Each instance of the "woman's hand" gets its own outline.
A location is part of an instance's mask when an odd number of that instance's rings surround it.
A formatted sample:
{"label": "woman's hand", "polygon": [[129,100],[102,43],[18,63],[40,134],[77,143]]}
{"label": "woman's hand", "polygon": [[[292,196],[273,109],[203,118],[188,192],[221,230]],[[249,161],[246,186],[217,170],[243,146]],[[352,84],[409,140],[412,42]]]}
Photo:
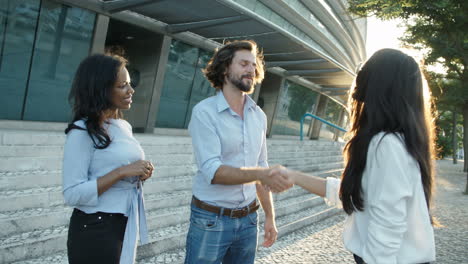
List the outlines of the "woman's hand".
{"label": "woman's hand", "polygon": [[150,161],[142,160],[138,160],[128,165],[120,167],[101,177],[97,178],[98,191],[98,195],[100,195],[109,189],[113,185],[120,180],[127,177],[139,176],[142,181],[143,181],[151,177],[154,167]]}
{"label": "woman's hand", "polygon": [[144,181],[152,176],[152,175],[154,168],[153,164],[149,161],[145,160],[138,160],[128,165],[121,167],[122,173],[125,177],[139,176],[142,181]]}

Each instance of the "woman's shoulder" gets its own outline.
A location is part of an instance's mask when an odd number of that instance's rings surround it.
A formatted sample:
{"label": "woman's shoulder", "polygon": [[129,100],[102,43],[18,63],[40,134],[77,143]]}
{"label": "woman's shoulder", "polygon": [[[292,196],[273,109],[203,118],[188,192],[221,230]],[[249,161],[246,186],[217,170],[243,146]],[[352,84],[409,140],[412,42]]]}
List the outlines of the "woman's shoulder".
{"label": "woman's shoulder", "polygon": [[119,127],[130,130],[131,132],[132,128],[132,127],[130,123],[124,119],[113,119],[110,121]]}
{"label": "woman's shoulder", "polygon": [[78,120],[74,122],[73,121],[73,125],[82,129],[85,129],[86,131],[86,123],[84,119],[79,119],[81,120]]}
{"label": "woman's shoulder", "polygon": [[373,137],[369,146],[369,152],[379,159],[382,158],[383,160],[404,161],[410,160],[411,156],[408,152],[406,146],[403,135],[399,133],[381,132]]}
{"label": "woman's shoulder", "polygon": [[372,139],[371,140],[370,145],[375,147],[378,148],[382,146],[386,147],[401,148],[405,148],[405,146],[404,139],[402,135],[398,133],[388,132],[379,132],[378,134],[374,135]]}
{"label": "woman's shoulder", "polygon": [[83,144],[86,142],[90,144],[92,144],[92,142],[87,130],[86,122],[87,121],[82,119],[80,120],[74,121],[73,123],[69,124],[68,129],[67,127],[66,134],[67,142],[69,142],[69,144],[73,144],[70,142],[78,142],[79,144]]}

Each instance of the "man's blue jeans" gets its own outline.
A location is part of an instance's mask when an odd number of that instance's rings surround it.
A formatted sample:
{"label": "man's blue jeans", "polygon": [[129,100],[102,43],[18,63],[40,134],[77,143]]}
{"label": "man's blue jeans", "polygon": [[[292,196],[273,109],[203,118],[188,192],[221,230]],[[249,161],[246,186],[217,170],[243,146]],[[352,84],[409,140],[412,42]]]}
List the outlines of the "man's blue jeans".
{"label": "man's blue jeans", "polygon": [[185,264],[253,264],[257,247],[258,219],[257,211],[241,218],[232,218],[221,214],[212,213],[196,207],[192,203],[191,208],[190,226],[187,237]]}

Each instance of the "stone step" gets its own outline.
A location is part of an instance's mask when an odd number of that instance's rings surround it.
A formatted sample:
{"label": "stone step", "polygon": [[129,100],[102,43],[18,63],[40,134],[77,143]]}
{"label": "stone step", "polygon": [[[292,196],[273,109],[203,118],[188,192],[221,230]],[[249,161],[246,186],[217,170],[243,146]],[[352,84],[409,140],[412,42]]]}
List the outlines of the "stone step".
{"label": "stone step", "polygon": [[[1,173],[29,171],[56,171],[62,169],[62,157],[49,156],[33,157],[19,156],[17,157],[3,157],[0,161],[0,178],[2,175]],[[181,174],[181,173],[186,174],[196,172],[196,166],[194,162],[193,155],[189,154],[175,154],[167,155],[165,154],[161,155],[148,155],[147,159],[152,161],[155,165],[156,173],[164,175],[174,175],[174,173]],[[294,164],[317,163],[333,162],[342,161],[343,159],[341,155],[322,155],[318,156],[306,156],[277,159],[269,158],[269,164]]]}
{"label": "stone step", "polygon": [[[4,129],[0,128],[0,145],[62,145],[65,141],[66,135],[61,131],[48,131],[26,130],[18,130]],[[188,136],[170,136],[150,134],[145,134],[135,133],[134,136],[142,145],[167,145],[182,144],[191,145],[191,138]],[[281,139],[271,138],[267,140],[268,146],[279,147],[295,146],[297,148],[302,148],[312,146],[343,147],[344,143],[325,140],[311,140],[299,141],[288,139]]]}
{"label": "stone step", "polygon": [[[65,249],[65,245],[67,230],[67,221],[66,224],[47,228],[10,235],[2,238],[2,242],[0,242],[0,261],[1,263],[56,253]],[[186,233],[189,217],[189,207],[187,203],[183,208],[178,208],[177,213],[164,211],[148,213],[148,221],[150,230],[150,240],[154,242],[158,242],[156,248],[151,248],[151,252],[157,253],[161,253],[174,247],[173,242],[186,242],[181,240]],[[311,207],[317,206],[323,204],[323,199],[311,194],[306,193],[299,196],[282,200],[275,203],[276,213],[278,218],[299,212]],[[263,213],[260,212],[260,222],[263,222]],[[69,209],[67,218],[71,215]]]}
{"label": "stone step", "polygon": [[[274,159],[295,158],[312,157],[325,156],[329,156],[342,155],[342,151],[338,149],[334,150],[334,149],[325,150],[321,151],[310,149],[306,149],[308,150],[300,151],[283,151],[279,150],[275,152],[271,151],[268,152],[268,159]],[[276,149],[271,149],[274,150]]]}
{"label": "stone step", "polygon": [[[179,250],[185,246],[185,241],[188,228],[188,224],[181,224],[176,226],[163,236],[157,231],[151,234],[151,243],[146,245],[140,246],[138,249],[138,257],[139,261],[148,258],[152,258],[168,251]],[[278,236],[280,237],[312,223],[313,220],[318,221],[334,214],[338,212],[338,209],[330,208],[323,203],[322,204],[281,217],[277,217],[276,222],[279,233]],[[259,240],[261,244],[262,239],[263,225],[260,225],[260,231]]]}
{"label": "stone step", "polygon": [[[158,180],[153,183],[147,181],[145,185],[145,196],[148,219],[161,215],[164,221],[155,221],[158,227],[166,226],[166,221],[176,221],[183,217],[184,206],[187,211],[191,196],[191,177],[177,177],[169,181]],[[71,208],[61,204],[59,205],[26,209],[22,208],[14,211],[6,211],[0,212],[0,226],[5,227],[0,230],[0,238],[11,234],[25,232],[47,227],[64,225],[68,223],[71,212]],[[308,192],[303,189],[295,185],[291,190],[277,194],[273,194],[273,198],[275,202],[294,197],[300,196]],[[336,170],[318,172],[314,175],[323,177],[332,176],[334,173],[339,174],[342,170],[334,171]],[[47,188],[43,190],[48,192],[57,191]],[[175,188],[171,190],[170,186],[176,186]],[[32,190],[26,193],[34,193]],[[40,190],[35,190],[36,194]]]}
{"label": "stone step", "polygon": [[[63,204],[62,188],[61,185],[56,185],[52,186],[37,187],[22,189],[0,189],[0,212],[9,211],[13,211],[32,208],[43,208]],[[178,206],[178,200],[171,200],[172,194],[177,195],[177,191],[183,191],[184,193],[191,192],[191,184],[192,174],[174,177],[160,178],[156,175],[151,178],[145,184],[145,197],[147,201],[147,206],[157,208],[161,208],[167,201],[167,207]],[[316,165],[310,164],[290,166],[289,168],[306,172],[316,175],[343,168],[342,162],[333,162],[335,163],[320,164]],[[40,180],[47,180],[48,174],[41,174]],[[26,179],[30,176],[26,174],[17,180]],[[54,181],[60,181],[60,174],[56,173],[54,175],[59,178]],[[167,195],[171,199],[166,199],[160,195]],[[22,183],[18,182],[17,188],[21,188]],[[9,176],[9,179],[17,179],[13,176]],[[4,182],[12,183],[8,179]],[[0,179],[5,179],[0,174]],[[157,197],[156,201],[151,197]]]}
{"label": "stone step", "polygon": [[62,175],[61,170],[35,170],[33,171],[11,171],[7,172],[3,171],[0,171],[0,192],[6,190],[20,190],[34,188],[39,188],[52,187],[57,186],[62,184]]}
{"label": "stone step", "polygon": [[[34,171],[37,170],[61,170],[63,157],[55,156],[39,156],[34,158],[23,156],[18,156],[14,157],[2,157],[0,160],[0,172]],[[156,167],[162,166],[163,167],[178,167],[180,166],[185,167],[189,166],[190,167],[195,166],[193,156],[192,154],[162,154],[157,155],[147,155],[145,159],[150,160],[154,163]]]}
{"label": "stone step", "polygon": [[[25,146],[63,146],[66,136],[63,132],[51,131],[14,130],[0,129],[0,145]],[[186,145],[191,145],[191,138],[186,136],[167,136],[148,134],[141,134],[135,133],[134,136],[143,146],[163,146]]]}
{"label": "stone step", "polygon": [[48,156],[57,157],[61,157],[63,154],[63,146],[22,146],[4,145],[0,145],[0,157],[35,157],[33,158],[40,157]]}
{"label": "stone step", "polygon": [[[62,204],[54,206],[33,208],[29,209],[21,209],[14,211],[6,211],[0,212],[0,226],[5,227],[0,230],[0,238],[11,234],[32,231],[38,229],[64,225],[68,223],[72,209]],[[153,222],[149,219],[159,219],[154,221],[155,227],[163,227],[173,222],[180,221],[188,211],[188,205],[190,201],[191,192],[186,190],[191,188],[191,183],[190,179],[185,179],[175,180],[183,185],[184,180],[189,180],[185,183],[186,188],[179,191],[175,190],[167,190],[166,194],[162,190],[160,195],[148,197],[146,194],[146,205],[148,220],[149,223]],[[278,194],[273,194],[274,201],[277,202],[282,200],[307,194],[307,191],[295,185],[293,188],[285,192]],[[173,197],[172,202],[179,202],[177,206],[168,207],[160,201],[170,194],[177,199],[183,199],[180,201],[175,201]],[[174,184],[162,184],[161,182],[160,186],[166,186]],[[145,188],[145,193],[148,193],[148,184]]]}
{"label": "stone step", "polygon": [[281,159],[275,160],[271,159],[268,164],[281,164],[286,167],[290,167],[299,166],[310,164],[318,164],[333,163],[343,161],[343,157],[340,155],[336,155],[334,156],[330,156],[308,157],[299,158],[285,159]]}
{"label": "stone step", "polygon": [[66,137],[64,133],[57,132],[53,131],[41,132],[36,131],[14,130],[0,130],[0,145],[25,146],[40,146],[44,145],[47,146],[63,146]]}
{"label": "stone step", "polygon": [[[62,185],[55,185],[57,186],[42,187],[16,190],[0,190],[0,212],[21,210],[35,208],[44,208],[52,206],[63,205]],[[145,197],[147,201],[147,206],[154,208],[161,208],[167,201],[166,197],[173,199],[177,195],[180,193],[186,194],[191,191],[191,183],[192,177],[188,175],[186,176],[158,179],[153,179],[145,184]],[[168,202],[167,207],[174,206],[173,202]]]}
{"label": "stone step", "polygon": [[[334,215],[341,211],[337,209],[328,207],[322,204],[294,215],[296,218],[286,217],[277,218],[276,222],[279,231],[278,236],[278,240],[292,232]],[[171,250],[165,251],[159,254],[147,254],[139,253],[142,251],[142,247],[138,247],[138,258],[136,262],[138,264],[163,263],[166,264],[182,264],[185,257],[185,234],[183,233],[178,238],[173,236],[173,240],[177,241],[177,247],[175,247]],[[13,264],[40,264],[44,263],[57,264],[68,264],[66,252],[64,250],[57,253],[33,259],[18,261]],[[260,224],[259,243],[262,243],[263,236],[262,232],[263,226]],[[145,255],[150,255],[147,257],[143,256]],[[164,243],[164,238],[161,242]]]}
{"label": "stone step", "polygon": [[[32,159],[25,157],[19,158],[11,158],[1,159],[0,174],[0,190],[5,189],[25,189],[35,187],[40,187],[53,186],[61,183],[61,158],[49,157],[34,158],[34,162],[28,162]],[[321,156],[317,157],[306,157],[302,159],[280,160],[270,160],[270,165],[281,164],[298,169],[310,171],[309,165],[313,165],[318,169],[317,163],[321,163],[333,161],[338,161],[342,162],[341,156]],[[156,168],[154,177],[158,178],[191,175],[195,174],[196,170],[196,165],[192,163],[181,165],[168,165],[160,163],[156,160],[155,164]],[[186,155],[180,154],[178,159],[189,158]],[[56,164],[53,164],[54,160]]]}
{"label": "stone step", "polygon": [[[0,145],[0,157],[50,157],[48,156],[60,158],[63,156],[63,145],[58,146],[56,145]],[[341,155],[341,150],[338,148],[334,148],[337,150],[329,149],[320,151],[313,148],[302,149],[302,151],[285,151],[277,146],[269,148],[269,159],[296,158],[322,156]],[[190,144],[186,145],[182,145],[171,145],[170,146],[164,145],[159,146],[143,145],[143,148],[147,156],[156,156],[153,158],[163,157],[175,154],[182,154],[193,155],[192,147]]]}

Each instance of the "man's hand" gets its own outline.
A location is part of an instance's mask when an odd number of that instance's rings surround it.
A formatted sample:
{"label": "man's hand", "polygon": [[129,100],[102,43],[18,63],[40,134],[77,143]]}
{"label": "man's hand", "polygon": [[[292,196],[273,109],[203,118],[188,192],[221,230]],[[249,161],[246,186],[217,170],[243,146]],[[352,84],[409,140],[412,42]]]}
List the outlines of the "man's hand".
{"label": "man's hand", "polygon": [[278,232],[276,227],[275,222],[273,217],[267,217],[265,218],[264,227],[264,238],[263,247],[268,247],[272,246],[275,242],[276,241]]}
{"label": "man's hand", "polygon": [[276,193],[284,191],[292,187],[294,183],[293,182],[290,178],[288,172],[288,170],[284,167],[280,165],[277,165],[265,171],[265,175],[262,175],[264,176],[260,178],[262,185],[267,186],[271,191]]}

